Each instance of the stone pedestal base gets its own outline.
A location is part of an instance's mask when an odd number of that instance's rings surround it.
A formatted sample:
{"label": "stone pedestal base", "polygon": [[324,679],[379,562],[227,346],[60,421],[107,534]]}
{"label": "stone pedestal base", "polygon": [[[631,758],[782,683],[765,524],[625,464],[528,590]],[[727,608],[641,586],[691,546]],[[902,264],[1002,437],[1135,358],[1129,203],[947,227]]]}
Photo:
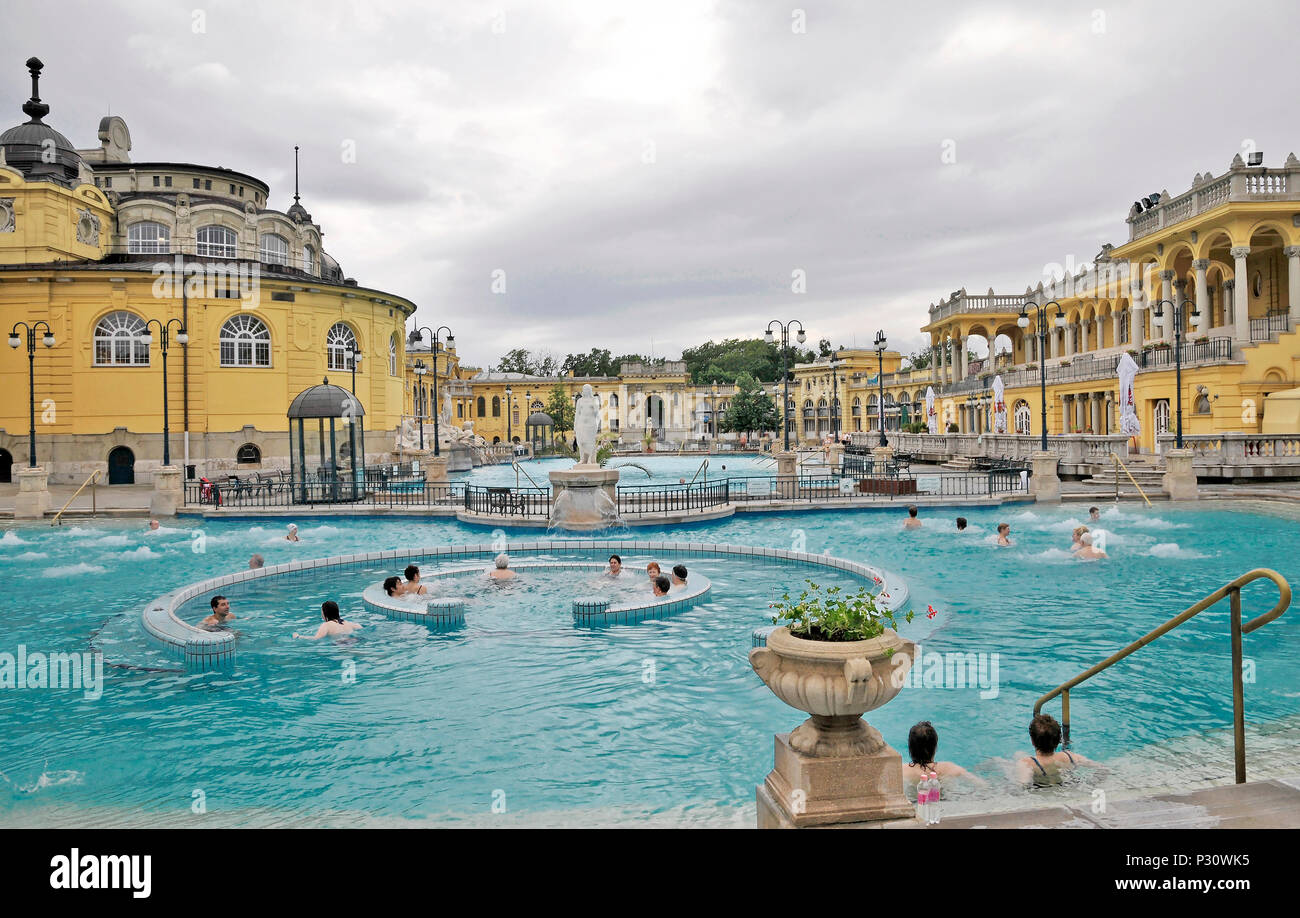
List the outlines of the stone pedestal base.
{"label": "stone pedestal base", "polygon": [[782,451],[776,453],[775,457],[777,468],[777,475],[780,477],[794,477],[797,473],[797,454],[793,451]]}
{"label": "stone pedestal base", "polygon": [[894,450],[891,446],[877,447],[872,448],[873,459],[874,475],[883,477],[886,473],[889,463],[893,461]]}
{"label": "stone pedestal base", "polygon": [[1162,489],[1173,500],[1195,500],[1199,498],[1197,479],[1193,466],[1192,451],[1185,449],[1174,449],[1165,453],[1166,469],[1162,482]]}
{"label": "stone pedestal base", "polygon": [[175,466],[161,466],[154,471],[154,488],[150,500],[150,514],[155,517],[168,517],[175,516],[178,508],[183,504],[183,496],[180,468]]}
{"label": "stone pedestal base", "polygon": [[447,470],[452,472],[467,471],[471,470],[474,465],[472,452],[468,447],[456,445],[442,445],[441,450],[441,458],[445,460]]}
{"label": "stone pedestal base", "polygon": [[604,469],[594,465],[575,465],[572,469],[551,471],[548,475],[552,490],[552,524],[557,528],[580,532],[604,529],[622,522],[618,516],[616,486],[619,479],[619,469]]}
{"label": "stone pedestal base", "polygon": [[18,469],[13,473],[17,478],[19,490],[15,498],[14,519],[41,519],[49,508],[50,499],[47,472],[44,467]]}
{"label": "stone pedestal base", "polygon": [[427,452],[421,461],[421,467],[425,472],[427,481],[434,482],[447,482],[448,460],[441,456],[434,456]]}
{"label": "stone pedestal base", "polygon": [[915,807],[904,797],[901,756],[885,743],[872,754],[820,757],[808,756],[790,746],[790,734],[778,734],[775,738],[774,767],[757,791],[759,828],[801,827],[850,823],[915,823]]}
{"label": "stone pedestal base", "polygon": [[1029,484],[1031,493],[1037,502],[1060,502],[1061,498],[1058,470],[1059,459],[1054,453],[1038,451],[1032,454],[1032,470]]}
{"label": "stone pedestal base", "polygon": [[834,442],[827,448],[827,463],[833,469],[839,468],[843,453],[843,446],[838,442]]}

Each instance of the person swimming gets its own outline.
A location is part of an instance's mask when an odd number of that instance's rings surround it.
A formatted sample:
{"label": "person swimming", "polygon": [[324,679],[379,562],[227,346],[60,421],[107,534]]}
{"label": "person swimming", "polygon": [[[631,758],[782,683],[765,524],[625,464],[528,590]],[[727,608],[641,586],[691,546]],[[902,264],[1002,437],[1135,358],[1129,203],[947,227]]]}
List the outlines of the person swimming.
{"label": "person swimming", "polygon": [[400,597],[406,595],[408,592],[406,585],[399,576],[390,576],[383,581],[383,587],[387,595],[391,597]]}
{"label": "person swimming", "polygon": [[618,577],[622,568],[621,556],[614,554],[609,557],[609,566],[605,574],[611,577]]}
{"label": "person swimming", "polygon": [[905,530],[918,529],[922,527],[922,523],[918,518],[918,509],[915,505],[907,507],[908,519],[904,522],[903,527]]}
{"label": "person swimming", "polygon": [[646,570],[648,575],[651,580],[658,578],[662,573],[660,565],[656,562],[651,561],[647,566]]}
{"label": "person swimming", "polygon": [[229,600],[224,596],[218,595],[210,599],[211,614],[200,623],[200,627],[211,629],[222,625],[237,617],[230,610]]}
{"label": "person swimming", "polygon": [[160,527],[160,522],[156,519],[150,519],[148,526],[148,530],[154,532],[159,531]]}
{"label": "person swimming", "polygon": [[675,587],[685,587],[687,584],[688,571],[685,565],[677,564],[672,569],[672,585]]}
{"label": "person swimming", "polygon": [[298,535],[298,526],[292,523],[288,525],[288,532],[285,538],[286,541],[297,542],[301,541]]}
{"label": "person swimming", "polygon": [[404,575],[406,579],[405,590],[406,594],[427,594],[428,588],[420,582],[420,572],[418,566],[411,564],[404,569]]}
{"label": "person swimming", "polygon": [[264,567],[265,562],[263,556],[255,553],[250,557],[249,564],[249,569],[260,569]]}
{"label": "person swimming", "polygon": [[1089,532],[1088,526],[1081,525],[1076,527],[1072,532],[1072,542],[1070,548],[1070,552],[1077,552],[1083,547],[1082,536]]}
{"label": "person swimming", "polygon": [[507,553],[502,553],[497,555],[494,561],[495,568],[488,575],[491,579],[498,580],[509,580],[514,578],[518,575],[508,567],[509,559]]}
{"label": "person swimming", "polygon": [[659,597],[667,595],[671,587],[671,582],[668,577],[660,575],[652,578],[652,589],[654,597]]}
{"label": "person swimming", "polygon": [[1100,521],[1101,517],[1099,508],[1095,506],[1089,507],[1090,521],[1095,522]]}
{"label": "person swimming", "polygon": [[967,528],[968,522],[966,518],[960,516],[956,518],[956,528],[958,532],[965,531]]}
{"label": "person swimming", "polygon": [[341,618],[338,604],[331,600],[323,603],[321,608],[323,621],[314,635],[309,636],[293,632],[293,639],[301,638],[314,640],[327,636],[340,636],[348,634],[361,628],[359,623],[345,621]]}
{"label": "person swimming", "polygon": [[938,739],[937,731],[929,721],[922,721],[914,725],[910,730],[908,736],[908,748],[911,761],[903,766],[904,782],[915,784],[932,771],[942,779],[953,778],[967,778],[982,783],[983,781],[955,763],[935,761]]}
{"label": "person swimming", "polygon": [[1109,558],[1106,553],[1093,545],[1093,536],[1089,533],[1085,533],[1080,536],[1081,545],[1080,549],[1074,554],[1076,558],[1082,560],[1095,560]]}
{"label": "person swimming", "polygon": [[1000,547],[1009,547],[1013,545],[1009,538],[1011,528],[1009,524],[1004,522],[999,524],[997,528],[997,539],[995,544]]}
{"label": "person swimming", "polygon": [[1061,784],[1066,773],[1081,765],[1100,767],[1098,763],[1092,761],[1080,754],[1065,750],[1057,751],[1062,736],[1061,725],[1051,715],[1039,714],[1033,717],[1029,726],[1030,740],[1036,752],[1017,761],[1017,776],[1021,783],[1040,787]]}

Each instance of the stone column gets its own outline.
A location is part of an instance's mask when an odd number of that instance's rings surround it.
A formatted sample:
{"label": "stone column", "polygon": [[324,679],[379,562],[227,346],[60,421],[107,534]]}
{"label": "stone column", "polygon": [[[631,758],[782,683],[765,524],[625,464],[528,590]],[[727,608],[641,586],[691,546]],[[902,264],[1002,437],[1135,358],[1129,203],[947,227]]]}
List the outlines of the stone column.
{"label": "stone column", "polygon": [[1065,356],[1070,357],[1077,353],[1077,343],[1074,325],[1067,325],[1064,331],[1065,341]]}
{"label": "stone column", "polygon": [[1221,308],[1223,316],[1223,325],[1226,327],[1229,323],[1229,311],[1233,312],[1233,324],[1235,327],[1235,306],[1234,283],[1233,279],[1228,279],[1223,282],[1223,292],[1221,298]]}
{"label": "stone column", "polygon": [[1287,259],[1289,314],[1293,323],[1300,323],[1300,246],[1287,246],[1282,250]]}
{"label": "stone column", "polygon": [[50,504],[50,495],[48,489],[48,478],[46,469],[39,466],[35,468],[23,467],[14,471],[20,488],[15,498],[14,519],[42,519]]}
{"label": "stone column", "polygon": [[1081,320],[1080,328],[1079,353],[1086,353],[1089,349],[1089,320]]}
{"label": "stone column", "polygon": [[1250,338],[1248,294],[1249,294],[1249,281],[1247,275],[1247,256],[1250,252],[1250,246],[1233,246],[1230,251],[1234,261],[1234,303],[1233,307],[1234,337],[1241,342],[1249,343]]}
{"label": "stone column", "polygon": [[1197,259],[1192,262],[1192,266],[1195,272],[1195,303],[1200,315],[1195,324],[1196,331],[1201,332],[1206,328],[1212,326],[1212,304],[1208,290],[1207,277],[1207,270],[1210,263],[1208,259]]}
{"label": "stone column", "polygon": [[[1188,315],[1189,310],[1186,292],[1187,284],[1186,279],[1180,278],[1174,282],[1175,292],[1175,300],[1183,314],[1183,322],[1187,324],[1190,318]],[[1192,330],[1190,326],[1183,332],[1184,336]],[[1171,315],[1172,320],[1177,318]]]}
{"label": "stone column", "polygon": [[1190,449],[1172,449],[1165,452],[1166,470],[1162,480],[1162,489],[1173,500],[1198,500],[1197,478],[1193,467],[1193,455]]}
{"label": "stone column", "polygon": [[881,447],[877,446],[872,448],[874,474],[879,477],[883,477],[887,475],[888,471],[888,465],[892,461],[894,453],[894,448],[890,446]]}
{"label": "stone column", "polygon": [[1174,276],[1173,270],[1165,270],[1160,272],[1161,284],[1161,299],[1167,302],[1160,308],[1162,313],[1160,339],[1170,343],[1173,339],[1173,317],[1172,310],[1166,303],[1173,300],[1173,293],[1171,287]]}
{"label": "stone column", "polygon": [[1060,493],[1060,480],[1058,474],[1059,461],[1057,456],[1050,452],[1035,451],[1031,456],[1032,472],[1030,480],[1030,492],[1037,502],[1059,502],[1061,498]]}
{"label": "stone column", "polygon": [[949,375],[949,363],[948,348],[945,340],[940,343],[939,348],[941,360],[940,367],[940,382],[945,385],[950,382]]}
{"label": "stone column", "polygon": [[1121,327],[1122,317],[1124,310],[1116,307],[1112,314],[1112,346],[1119,347],[1121,343]]}
{"label": "stone column", "polygon": [[954,340],[955,381],[959,382],[965,379],[967,362],[966,357],[966,345],[964,336],[960,336]]}
{"label": "stone column", "polygon": [[1049,355],[1052,359],[1059,357],[1060,341],[1058,331],[1049,319],[1049,325],[1048,329],[1049,337]]}
{"label": "stone column", "polygon": [[183,504],[183,497],[180,468],[175,466],[161,466],[155,470],[153,478],[154,486],[150,501],[150,514],[155,517],[168,517],[175,516],[177,508]]}

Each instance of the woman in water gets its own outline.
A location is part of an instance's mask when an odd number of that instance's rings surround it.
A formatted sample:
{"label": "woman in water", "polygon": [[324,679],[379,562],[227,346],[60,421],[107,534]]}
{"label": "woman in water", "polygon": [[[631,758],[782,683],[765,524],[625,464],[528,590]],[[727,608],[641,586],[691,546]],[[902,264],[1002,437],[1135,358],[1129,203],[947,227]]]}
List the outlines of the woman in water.
{"label": "woman in water", "polygon": [[1017,775],[1021,783],[1042,786],[1061,784],[1065,774],[1080,765],[1101,767],[1096,763],[1079,754],[1066,750],[1056,751],[1061,741],[1062,732],[1060,724],[1051,715],[1039,714],[1034,716],[1029,726],[1029,733],[1035,753],[1017,761]]}
{"label": "woman in water", "polygon": [[903,766],[904,783],[914,785],[933,770],[941,780],[952,778],[966,778],[981,783],[985,783],[960,766],[950,762],[940,762],[935,760],[938,740],[937,732],[929,721],[922,721],[912,727],[908,735],[908,748],[911,761]]}
{"label": "woman in water", "polygon": [[653,582],[657,577],[661,576],[661,569],[659,563],[651,561],[646,568],[649,579]]}
{"label": "woman in water", "polygon": [[313,640],[328,636],[343,636],[361,628],[359,623],[345,621],[341,619],[338,604],[332,600],[322,603],[322,615],[323,621],[314,635],[310,636],[293,633],[293,639],[303,638]]}
{"label": "woman in water", "polygon": [[298,535],[298,526],[292,523],[288,525],[288,532],[285,538],[286,541],[297,542],[301,541]]}
{"label": "woman in water", "polygon": [[488,574],[489,578],[500,581],[513,579],[518,575],[508,568],[509,560],[507,553],[502,553],[495,557],[494,565],[494,569]]}
{"label": "woman in water", "polygon": [[1070,552],[1077,552],[1083,547],[1082,536],[1089,532],[1088,526],[1080,525],[1073,530],[1072,535],[1072,542],[1070,548]]}

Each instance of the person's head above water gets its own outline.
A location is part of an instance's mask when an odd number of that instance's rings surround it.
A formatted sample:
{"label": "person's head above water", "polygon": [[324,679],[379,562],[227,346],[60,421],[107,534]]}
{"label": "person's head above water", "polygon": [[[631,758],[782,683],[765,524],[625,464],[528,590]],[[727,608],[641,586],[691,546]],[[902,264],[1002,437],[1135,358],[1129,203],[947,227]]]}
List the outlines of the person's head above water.
{"label": "person's head above water", "polygon": [[1094,506],[1089,508],[1090,518],[1091,520],[1095,521],[1100,519],[1100,512],[1098,507]]}
{"label": "person's head above water", "polygon": [[508,569],[509,557],[505,552],[497,555],[494,561],[496,569]]}
{"label": "person's head above water", "polygon": [[1080,536],[1079,540],[1082,545],[1086,547],[1091,547],[1093,543],[1093,538],[1091,534],[1085,530]]}
{"label": "person's head above water", "polygon": [[673,577],[682,583],[686,582],[688,574],[688,570],[685,565],[680,564],[673,566],[672,571]]}
{"label": "person's head above water", "polygon": [[958,531],[964,531],[967,527],[967,519],[964,517],[956,517],[956,527]]}
{"label": "person's head above water", "polygon": [[404,575],[407,581],[416,582],[419,580],[420,574],[418,566],[411,564],[404,569]]}
{"label": "person's head above water", "polygon": [[151,519],[149,523],[149,529],[152,531],[157,531],[160,527],[160,522],[156,519]]}
{"label": "person's head above water", "polygon": [[660,575],[653,578],[652,582],[653,586],[654,595],[659,596],[667,594],[672,585],[668,577]]}
{"label": "person's head above water", "polygon": [[927,765],[934,764],[938,740],[937,732],[929,721],[922,721],[914,725],[910,730],[908,736],[908,746],[911,764],[920,765]]}
{"label": "person's head above water", "polygon": [[1081,525],[1074,528],[1072,532],[1072,537],[1074,541],[1079,541],[1082,535],[1089,531],[1087,526]]}
{"label": "person's head above water", "polygon": [[263,556],[259,554],[254,554],[250,557],[249,564],[249,569],[259,569],[263,567],[265,562]]}
{"label": "person's head above water", "polygon": [[228,610],[229,606],[227,598],[222,595],[216,595],[210,599],[210,606],[213,611],[223,611]]}
{"label": "person's head above water", "polygon": [[322,604],[322,615],[325,620],[330,621],[341,622],[339,606],[334,600],[326,601]]}
{"label": "person's head above water", "polygon": [[1061,727],[1053,716],[1045,714],[1038,714],[1033,717],[1029,726],[1029,732],[1030,738],[1036,752],[1046,755],[1052,755],[1060,743],[1062,734]]}
{"label": "person's head above water", "polygon": [[610,556],[609,561],[609,565],[611,573],[617,574],[621,569],[622,564],[621,557],[616,554]]}
{"label": "person's head above water", "polygon": [[658,563],[653,561],[648,564],[646,569],[649,576],[653,579],[659,577],[661,574],[661,569]]}
{"label": "person's head above water", "polygon": [[402,586],[401,578],[394,576],[390,576],[384,580],[383,587],[387,595],[391,596],[395,595],[395,592]]}
{"label": "person's head above water", "polygon": [[915,505],[907,507],[908,513],[910,518],[916,518],[918,514],[918,509]]}
{"label": "person's head above water", "polygon": [[1000,523],[997,527],[997,531],[999,535],[1006,536],[1010,531],[1011,526],[1007,523]]}

